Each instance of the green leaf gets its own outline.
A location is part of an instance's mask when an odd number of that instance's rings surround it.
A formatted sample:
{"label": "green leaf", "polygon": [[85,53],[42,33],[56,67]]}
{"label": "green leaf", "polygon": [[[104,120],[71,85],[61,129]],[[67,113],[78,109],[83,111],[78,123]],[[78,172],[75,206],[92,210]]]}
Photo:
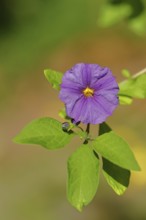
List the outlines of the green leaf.
{"label": "green leaf", "polygon": [[[113,163],[103,157],[103,174],[107,182],[112,188],[116,193],[116,194],[121,195],[124,193],[127,188],[129,184],[130,176],[130,171],[121,167],[120,167]],[[101,135],[108,132],[112,131],[112,130],[107,123],[103,122],[103,123],[99,125],[99,135]]]}
{"label": "green leaf", "polygon": [[119,93],[119,101],[121,105],[128,105],[132,104],[133,100],[133,98],[131,97],[129,97],[125,95],[120,95]]}
{"label": "green leaf", "polygon": [[111,131],[100,136],[92,142],[93,147],[95,151],[108,160],[121,167],[130,170],[134,170],[139,171],[140,169],[140,168],[135,158],[133,153],[129,147],[129,146],[125,140],[116,134],[112,131]]}
{"label": "green leaf", "polygon": [[68,115],[67,117],[66,110],[65,108],[61,109],[59,112],[59,116],[63,119],[67,120],[71,120],[71,119]]}
{"label": "green leaf", "polygon": [[62,124],[58,121],[52,118],[48,118],[47,117],[43,118],[37,119],[28,124],[13,140],[14,140],[14,142],[22,144],[37,144],[42,146],[48,149],[55,149],[63,147],[69,142],[74,135],[74,134],[70,132],[71,133],[64,132],[62,129]]}
{"label": "green leaf", "polygon": [[82,211],[83,206],[85,206],[90,203],[91,199],[92,200],[96,193],[99,182],[99,161],[94,154],[87,144],[83,145],[74,152],[71,156],[68,161],[68,190],[67,195],[68,193],[68,199],[73,206],[79,211]]}
{"label": "green leaf", "polygon": [[129,70],[125,69],[122,70],[122,75],[127,78],[130,78],[131,76],[131,72],[130,74]]}
{"label": "green leaf", "polygon": [[62,81],[63,74],[59,72],[49,69],[45,70],[44,71],[45,76],[49,83],[51,83],[52,87],[55,89],[59,90],[60,89],[60,85]]}
{"label": "green leaf", "polygon": [[67,116],[65,108],[64,108],[59,111],[59,115],[62,119],[66,119],[67,117]]}
{"label": "green leaf", "polygon": [[130,176],[130,171],[126,169],[124,169],[116,165],[104,158],[103,159],[103,173],[105,178],[107,182],[118,195],[122,195],[125,191],[127,188],[129,184]]}
{"label": "green leaf", "polygon": [[125,96],[126,98],[126,96],[130,98],[130,97],[133,98],[137,98],[142,99],[146,98],[146,69],[144,72],[137,74],[131,78],[128,78],[130,79],[124,81],[119,84],[120,89],[119,94],[121,96]]}

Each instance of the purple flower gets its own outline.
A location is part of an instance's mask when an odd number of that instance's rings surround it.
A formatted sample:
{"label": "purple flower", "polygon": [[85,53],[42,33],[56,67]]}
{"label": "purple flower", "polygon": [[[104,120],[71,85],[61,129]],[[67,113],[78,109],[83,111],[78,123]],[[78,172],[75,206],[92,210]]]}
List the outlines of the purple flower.
{"label": "purple flower", "polygon": [[65,103],[67,115],[74,119],[75,123],[80,121],[86,124],[90,123],[92,124],[96,124],[104,122],[108,116],[110,116],[119,103],[117,94],[119,90],[118,85],[109,68],[100,66],[96,64],[89,64],[79,63],[74,66],[64,74],[62,81],[60,93],[60,99]]}

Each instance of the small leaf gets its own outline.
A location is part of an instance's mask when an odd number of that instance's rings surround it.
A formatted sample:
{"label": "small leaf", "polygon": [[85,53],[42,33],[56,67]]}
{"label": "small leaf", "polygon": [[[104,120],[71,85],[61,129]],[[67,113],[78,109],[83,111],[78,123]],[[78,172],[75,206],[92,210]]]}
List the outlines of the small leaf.
{"label": "small leaf", "polygon": [[70,120],[72,119],[68,116],[67,116],[65,108],[61,109],[59,112],[59,116],[64,119],[69,120]]}
{"label": "small leaf", "polygon": [[131,76],[130,72],[126,69],[123,69],[122,71],[122,75],[127,78],[130,78]]}
{"label": "small leaf", "polygon": [[44,70],[44,72],[45,76],[49,83],[51,83],[51,84],[53,88],[59,90],[60,89],[60,85],[62,81],[63,74],[59,72],[57,72],[53,70],[47,69],[48,70]]}
{"label": "small leaf", "polygon": [[22,144],[37,144],[42,146],[48,149],[55,149],[63,147],[68,143],[74,135],[73,133],[68,133],[63,131],[62,128],[62,123],[52,118],[48,118],[47,117],[43,118],[37,119],[28,124],[14,139],[14,142]]}
{"label": "small leaf", "polygon": [[120,83],[119,86],[120,88],[119,95],[122,96],[134,98],[138,98],[141,99],[146,98],[146,69],[145,71],[139,74],[137,74],[131,78]]}
{"label": "small leaf", "polygon": [[67,116],[65,108],[61,109],[59,112],[59,116],[64,119],[66,119]]}
{"label": "small leaf", "polygon": [[90,203],[94,196],[95,196],[99,182],[99,162],[98,158],[96,158],[92,150],[92,148],[91,150],[87,144],[83,145],[74,152],[71,156],[68,161],[68,199],[73,206],[79,211],[82,211],[83,206],[85,206]]}
{"label": "small leaf", "polygon": [[120,95],[119,93],[119,101],[121,105],[128,105],[132,104],[133,100],[132,97],[129,97],[125,95]]}
{"label": "small leaf", "polygon": [[91,143],[93,143],[93,147],[95,151],[108,160],[121,167],[130,170],[134,170],[139,171],[140,169],[140,168],[135,158],[133,153],[129,147],[129,146],[125,140],[116,134],[112,131],[111,131],[100,136]]}
{"label": "small leaf", "polygon": [[126,169],[124,169],[116,165],[104,158],[103,159],[103,173],[105,178],[107,182],[118,195],[122,195],[125,191],[127,188],[129,184],[130,176],[130,171]]}

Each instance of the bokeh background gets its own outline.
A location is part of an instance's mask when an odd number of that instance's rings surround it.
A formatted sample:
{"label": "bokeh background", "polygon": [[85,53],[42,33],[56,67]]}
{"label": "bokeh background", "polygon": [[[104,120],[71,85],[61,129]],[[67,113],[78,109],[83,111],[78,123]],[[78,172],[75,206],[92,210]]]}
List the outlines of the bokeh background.
{"label": "bokeh background", "polygon": [[[118,107],[113,116],[108,119],[109,123],[117,133],[124,137],[129,142],[142,169],[139,173],[133,172],[130,186],[124,195],[120,197],[116,195],[105,182],[102,177],[100,181],[100,186],[93,202],[80,213],[70,206],[66,198],[66,180],[67,176],[66,163],[68,157],[76,148],[78,143],[76,139],[69,145],[63,149],[56,151],[48,151],[38,146],[30,145],[18,145],[12,142],[12,138],[29,122],[33,119],[45,116],[53,117],[60,120],[58,116],[58,111],[63,107],[62,103],[58,99],[58,93],[52,89],[46,80],[43,74],[44,69],[49,68],[63,72],[78,62],[97,63],[101,65],[110,67],[118,81],[122,80],[121,71],[125,67],[133,74],[146,67],[146,0],[69,0],[0,0],[0,220],[7,220],[99,220],[146,220],[146,214],[146,118],[146,100],[135,100],[132,106],[122,106]],[[96,125],[91,128],[96,132]]]}

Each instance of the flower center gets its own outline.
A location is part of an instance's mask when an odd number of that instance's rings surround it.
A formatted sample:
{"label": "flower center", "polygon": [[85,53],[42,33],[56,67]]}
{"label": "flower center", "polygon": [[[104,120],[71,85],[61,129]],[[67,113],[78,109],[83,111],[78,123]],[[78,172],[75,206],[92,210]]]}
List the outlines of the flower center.
{"label": "flower center", "polygon": [[92,97],[94,94],[94,89],[92,89],[88,87],[85,87],[87,88],[83,90],[83,93],[85,97]]}

